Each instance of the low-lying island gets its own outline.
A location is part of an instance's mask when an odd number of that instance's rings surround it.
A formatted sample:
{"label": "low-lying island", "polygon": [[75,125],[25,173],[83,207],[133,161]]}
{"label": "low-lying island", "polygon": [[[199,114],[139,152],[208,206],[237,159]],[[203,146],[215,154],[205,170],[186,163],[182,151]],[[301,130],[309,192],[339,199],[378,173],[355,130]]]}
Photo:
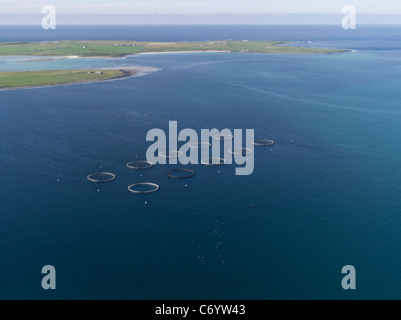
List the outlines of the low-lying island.
{"label": "low-lying island", "polygon": [[[59,41],[37,42],[18,42],[0,43],[0,56],[26,56],[49,57],[38,61],[52,60],[51,57],[56,57],[55,59],[67,59],[84,57],[119,58],[137,54],[191,52],[230,52],[276,54],[331,54],[349,52],[349,50],[290,46],[290,42],[268,41],[237,41],[226,40],[222,41],[184,42],[147,42],[125,41]],[[7,89],[48,86],[77,83],[84,83],[116,79],[131,76],[141,72],[137,69],[117,69],[111,68],[98,70],[59,70],[0,72],[0,89]]]}

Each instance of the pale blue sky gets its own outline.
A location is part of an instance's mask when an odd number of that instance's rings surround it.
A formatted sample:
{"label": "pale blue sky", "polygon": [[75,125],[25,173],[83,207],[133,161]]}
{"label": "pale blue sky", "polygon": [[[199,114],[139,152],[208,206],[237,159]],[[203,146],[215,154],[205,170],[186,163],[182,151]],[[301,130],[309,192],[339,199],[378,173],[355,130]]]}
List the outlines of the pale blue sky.
{"label": "pale blue sky", "polygon": [[303,13],[326,14],[336,14],[341,13],[341,8],[346,5],[354,5],[359,14],[401,14],[401,7],[400,0],[311,0],[193,0],[0,0],[0,14],[6,14],[10,13],[17,14],[33,14],[39,12],[42,6],[47,5],[54,5],[57,9],[58,13],[90,14],[195,14],[242,13],[246,14],[253,13]]}

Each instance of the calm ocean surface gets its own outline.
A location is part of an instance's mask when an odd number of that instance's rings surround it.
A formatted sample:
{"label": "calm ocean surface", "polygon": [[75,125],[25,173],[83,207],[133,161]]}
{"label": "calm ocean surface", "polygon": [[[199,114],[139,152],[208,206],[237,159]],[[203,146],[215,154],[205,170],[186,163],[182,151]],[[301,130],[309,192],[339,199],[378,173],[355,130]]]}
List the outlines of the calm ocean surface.
{"label": "calm ocean surface", "polygon": [[[162,69],[144,76],[109,82],[0,92],[0,298],[23,299],[86,299],[389,299],[401,298],[401,143],[401,27],[361,26],[357,31],[345,31],[338,27],[316,26],[176,26],[60,27],[53,32],[34,27],[0,27],[0,41],[38,41],[72,39],[123,39],[159,41],[181,41],[226,39],[311,41],[310,46],[356,49],[354,53],[334,55],[278,55],[219,53],[144,55],[118,59],[85,59],[31,62],[25,57],[0,57],[0,70],[29,70],[138,65]],[[228,128],[255,129],[257,136],[277,140],[274,148],[256,148],[254,174],[246,177],[235,176],[233,165],[217,168],[194,166],[195,178],[183,181],[169,179],[165,174],[171,166],[158,166],[143,172],[130,171],[125,166],[126,162],[144,158],[148,144],[145,140],[147,131],[154,128],[167,129],[169,120],[178,120],[179,129]],[[54,264],[57,271],[57,291],[45,292],[41,287],[41,267]],[[357,291],[347,292],[341,288],[341,268],[351,264],[357,268]],[[142,196],[128,193],[127,186],[141,180],[160,184],[160,192]],[[117,173],[116,182],[99,186],[86,181],[86,175],[100,170]]]}

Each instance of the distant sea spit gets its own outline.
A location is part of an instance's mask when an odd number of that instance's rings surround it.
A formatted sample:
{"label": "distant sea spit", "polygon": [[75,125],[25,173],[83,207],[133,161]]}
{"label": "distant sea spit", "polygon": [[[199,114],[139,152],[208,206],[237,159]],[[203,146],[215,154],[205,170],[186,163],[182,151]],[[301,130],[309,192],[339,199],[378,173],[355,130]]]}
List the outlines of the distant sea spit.
{"label": "distant sea spit", "polygon": [[59,60],[63,60],[78,59],[82,57],[75,55],[71,55],[69,56],[62,56],[58,57],[58,56],[48,58],[40,59],[25,60],[17,61],[19,63],[24,63],[41,62],[52,61]]}
{"label": "distant sea spit", "polygon": [[158,52],[148,52],[132,54],[121,57],[113,57],[97,56],[83,57],[75,55],[67,56],[56,56],[47,58],[39,59],[35,59],[16,61],[19,63],[27,63],[42,62],[59,60],[82,59],[124,59],[135,56],[140,55],[147,55],[170,54],[177,54],[182,53],[180,54],[197,53],[231,53],[231,51],[212,50],[214,51],[180,51]]}
{"label": "distant sea spit", "polygon": [[207,51],[176,51],[158,52],[150,52],[138,53],[138,55],[147,55],[164,54],[169,54],[186,53],[230,53],[231,51],[213,50],[209,50]]}
{"label": "distant sea spit", "polygon": [[[99,68],[95,70],[107,72],[108,71],[120,71],[119,75],[114,75],[114,74],[109,77],[94,79],[86,79],[74,81],[62,81],[40,84],[18,85],[0,88],[0,91],[36,88],[49,87],[65,85],[80,84],[85,84],[97,82],[103,82],[123,79],[125,78],[145,75],[152,72],[160,71],[161,69],[157,68],[142,66],[124,66],[124,68],[115,67],[113,68]],[[74,72],[83,71],[89,75],[96,73],[96,71],[83,69],[78,70],[66,70],[65,72],[71,71]],[[38,71],[33,71],[31,72],[12,72],[13,75],[25,73],[32,73],[34,77],[34,73]]]}

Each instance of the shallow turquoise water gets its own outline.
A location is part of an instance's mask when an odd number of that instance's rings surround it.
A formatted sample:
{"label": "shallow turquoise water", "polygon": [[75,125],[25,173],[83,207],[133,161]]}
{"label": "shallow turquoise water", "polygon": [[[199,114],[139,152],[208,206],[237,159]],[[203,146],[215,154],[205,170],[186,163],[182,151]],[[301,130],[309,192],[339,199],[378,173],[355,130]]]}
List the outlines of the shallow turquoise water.
{"label": "shallow turquoise water", "polygon": [[[2,175],[0,186],[0,254],[1,258],[0,298],[57,298],[218,299],[399,298],[401,254],[398,249],[401,238],[400,197],[400,99],[401,61],[398,50],[377,50],[377,38],[371,38],[372,46],[350,54],[317,56],[204,53],[140,56],[116,60],[86,59],[25,63],[17,63],[10,58],[0,60],[0,70],[11,70],[43,68],[86,67],[137,65],[156,67],[163,70],[144,76],[102,83],[0,92],[0,164]],[[273,148],[257,148],[255,154],[255,174],[247,177],[234,176],[234,167],[213,168],[193,166],[196,176],[188,181],[174,181],[165,177],[169,166],[158,166],[140,173],[125,169],[125,163],[144,157],[148,144],[145,140],[147,131],[154,128],[168,128],[168,120],[177,120],[180,128],[254,128],[257,136],[273,138],[277,142]],[[42,265],[53,264],[57,270],[57,291],[45,293],[40,286]],[[341,288],[341,268],[349,263],[357,268],[357,291],[348,293]],[[153,195],[137,196],[126,191],[129,184],[145,180],[159,183],[161,190]],[[87,175],[99,169],[117,173],[117,181],[99,187],[86,181]],[[397,28],[390,38],[396,40]]]}

